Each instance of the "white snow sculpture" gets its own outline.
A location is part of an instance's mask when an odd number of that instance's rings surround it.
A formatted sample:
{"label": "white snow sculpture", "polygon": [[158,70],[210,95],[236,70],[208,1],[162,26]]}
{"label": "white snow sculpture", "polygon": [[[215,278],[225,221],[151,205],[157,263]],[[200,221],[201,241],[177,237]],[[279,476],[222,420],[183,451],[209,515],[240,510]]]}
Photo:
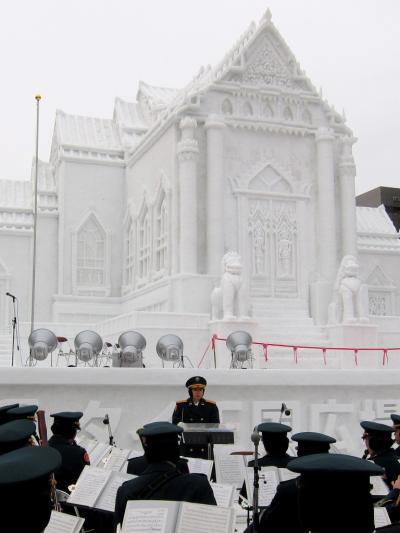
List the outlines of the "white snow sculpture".
{"label": "white snow sculpture", "polygon": [[236,252],[230,251],[223,256],[221,264],[222,268],[221,286],[214,288],[211,294],[212,319],[217,320],[221,318],[221,314],[224,320],[231,320],[238,317],[240,306],[239,297],[240,299],[240,290],[242,283],[242,264],[240,255]]}
{"label": "white snow sculpture", "polygon": [[341,324],[365,323],[369,322],[368,315],[368,288],[359,277],[359,265],[355,257],[351,255],[345,255],[342,260],[338,272],[334,288],[333,300],[329,306],[329,323],[334,324]]}

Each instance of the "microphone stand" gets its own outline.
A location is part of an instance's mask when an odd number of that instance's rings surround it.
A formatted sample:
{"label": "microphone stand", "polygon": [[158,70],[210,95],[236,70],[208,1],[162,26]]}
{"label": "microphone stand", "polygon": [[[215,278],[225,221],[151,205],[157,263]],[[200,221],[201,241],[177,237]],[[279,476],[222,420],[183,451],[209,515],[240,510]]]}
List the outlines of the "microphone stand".
{"label": "microphone stand", "polygon": [[16,306],[16,303],[17,297],[9,293],[6,293],[6,295],[11,297],[13,302],[13,307],[12,330],[12,348],[11,365],[13,368],[14,364],[14,360],[15,344],[19,353],[20,350],[18,335],[17,314]]}
{"label": "microphone stand", "polygon": [[109,439],[109,445],[112,446],[116,446],[114,438],[112,434],[109,417],[108,414],[106,414],[104,420],[103,418],[103,422],[106,426],[107,424]]}
{"label": "microphone stand", "polygon": [[256,428],[255,429],[252,434],[251,439],[254,444],[255,449],[254,468],[253,496],[253,533],[259,533],[259,511],[258,507],[259,485],[259,478],[258,455],[258,449],[260,438],[260,436]]}

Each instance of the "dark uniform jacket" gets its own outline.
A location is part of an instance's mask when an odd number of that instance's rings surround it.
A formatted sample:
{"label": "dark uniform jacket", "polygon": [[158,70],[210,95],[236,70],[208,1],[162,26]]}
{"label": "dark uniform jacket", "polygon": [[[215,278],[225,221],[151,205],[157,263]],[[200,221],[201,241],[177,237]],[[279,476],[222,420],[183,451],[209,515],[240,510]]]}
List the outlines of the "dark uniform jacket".
{"label": "dark uniform jacket", "polygon": [[398,461],[398,456],[393,448],[388,448],[388,449],[377,453],[375,456],[371,457],[371,460],[376,464],[380,466],[385,469],[385,474],[384,478],[390,489],[391,487],[391,483],[396,480],[398,475],[400,475],[400,465]]}
{"label": "dark uniform jacket", "polygon": [[172,418],[172,424],[178,424],[179,422],[190,423],[219,423],[220,421],[218,408],[215,402],[207,400],[203,398],[199,401],[197,407],[189,396],[189,399],[176,402],[176,406]]}
{"label": "dark uniform jacket", "polygon": [[[138,476],[142,474],[146,470],[149,465],[145,455],[141,455],[143,456],[133,458],[128,460],[127,473]],[[177,468],[180,472],[184,474],[188,474],[189,472],[187,460],[180,458],[177,464]]]}
{"label": "dark uniform jacket", "polygon": [[[178,472],[177,476],[170,479],[163,485],[152,493],[147,499],[154,500],[163,500],[182,501],[212,505],[216,505],[216,501],[211,487],[206,476],[199,474],[182,474]],[[143,490],[146,490],[150,484],[156,484],[159,479],[165,474],[169,475],[177,471],[176,467],[171,463],[167,462],[150,464],[142,475],[132,480],[127,481],[118,489],[115,507],[115,524],[122,523],[126,505],[129,500],[142,499]]]}
{"label": "dark uniform jacket", "polygon": [[308,533],[301,525],[298,517],[297,504],[297,479],[291,479],[280,483],[277,488],[277,491],[269,507],[264,512],[261,517],[260,524],[260,532],[277,533],[289,532],[292,533]]}
{"label": "dark uniform jacket", "polygon": [[85,449],[74,442],[59,435],[53,435],[48,442],[49,446],[53,447],[59,451],[62,457],[62,463],[59,471],[54,474],[57,482],[57,488],[68,493],[68,485],[75,484],[85,465],[89,465],[90,463],[89,457]]}
{"label": "dark uniform jacket", "polygon": [[[259,467],[274,466],[280,468],[286,468],[288,464],[295,457],[285,454],[280,456],[272,455],[266,455],[263,457],[258,459],[258,463]],[[254,460],[250,460],[248,463],[248,467],[254,467]]]}
{"label": "dark uniform jacket", "polygon": [[[176,402],[176,406],[172,418],[172,424],[178,424],[179,422],[188,423],[219,423],[220,421],[218,408],[215,402],[202,398],[196,406],[190,396],[188,399]],[[206,445],[182,445],[181,450],[181,454],[185,456],[206,459],[208,458],[208,450]]]}

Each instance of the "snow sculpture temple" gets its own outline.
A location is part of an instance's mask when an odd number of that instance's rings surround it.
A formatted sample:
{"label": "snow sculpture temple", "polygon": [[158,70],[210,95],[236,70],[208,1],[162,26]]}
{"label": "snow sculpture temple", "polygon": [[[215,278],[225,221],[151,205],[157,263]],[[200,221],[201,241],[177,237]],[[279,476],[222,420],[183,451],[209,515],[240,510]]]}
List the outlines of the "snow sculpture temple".
{"label": "snow sculpture temple", "polygon": [[[91,328],[114,342],[120,332],[133,327],[146,336],[151,353],[158,337],[167,332],[180,334],[194,362],[198,362],[211,336],[245,328],[259,341],[342,346],[380,345],[393,346],[400,342],[400,239],[384,208],[355,207],[355,165],[351,151],[356,139],[343,117],[321,97],[272,22],[269,10],[258,24],[250,26],[216,67],[203,68],[183,90],[139,84],[136,101],[116,99],[112,119],[77,116],[57,111],[49,162],[40,162],[38,197],[39,204],[36,327],[47,327],[72,339],[81,330]],[[8,291],[19,296],[21,323],[29,321],[31,285],[32,223],[32,182],[0,180],[0,333],[0,340],[9,352],[10,300],[4,293]],[[21,332],[25,337],[30,327],[22,325]]]}

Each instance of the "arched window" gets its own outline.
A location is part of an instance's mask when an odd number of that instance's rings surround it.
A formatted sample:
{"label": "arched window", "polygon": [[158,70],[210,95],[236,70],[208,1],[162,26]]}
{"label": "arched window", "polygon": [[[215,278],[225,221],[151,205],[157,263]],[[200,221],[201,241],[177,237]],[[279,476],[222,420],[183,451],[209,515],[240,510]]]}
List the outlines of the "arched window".
{"label": "arched window", "polygon": [[293,114],[291,108],[288,106],[287,105],[284,109],[283,114],[283,118],[287,121],[292,121],[293,119]]}
{"label": "arched window", "polygon": [[274,115],[273,109],[272,109],[271,105],[267,102],[266,102],[263,107],[263,111],[262,112],[264,116],[268,118],[272,118]]}
{"label": "arched window", "polygon": [[253,111],[252,107],[250,103],[246,101],[243,106],[243,114],[246,116],[251,116],[253,115]]}
{"label": "arched window", "polygon": [[312,123],[312,119],[310,111],[306,108],[305,107],[302,111],[301,116],[302,121],[308,124],[310,124]]}
{"label": "arched window", "polygon": [[134,280],[134,259],[135,261],[134,252],[134,244],[135,246],[134,237],[134,224],[130,216],[126,227],[125,238],[125,284],[128,286],[133,286]]}
{"label": "arched window", "polygon": [[167,257],[168,241],[168,228],[167,224],[168,220],[167,205],[165,194],[163,193],[157,206],[156,217],[155,254],[156,270],[157,272],[164,271],[167,267],[168,255]]}
{"label": "arched window", "polygon": [[222,103],[221,110],[222,108],[222,113],[226,115],[232,115],[233,113],[233,109],[231,101],[229,99],[225,99]]}
{"label": "arched window", "polygon": [[76,278],[78,286],[104,286],[106,282],[105,277],[105,234],[95,217],[91,215],[80,229],[77,236],[77,276]]}
{"label": "arched window", "polygon": [[151,245],[150,224],[150,219],[149,212],[146,207],[140,218],[139,223],[139,277],[142,279],[147,278],[150,272]]}

